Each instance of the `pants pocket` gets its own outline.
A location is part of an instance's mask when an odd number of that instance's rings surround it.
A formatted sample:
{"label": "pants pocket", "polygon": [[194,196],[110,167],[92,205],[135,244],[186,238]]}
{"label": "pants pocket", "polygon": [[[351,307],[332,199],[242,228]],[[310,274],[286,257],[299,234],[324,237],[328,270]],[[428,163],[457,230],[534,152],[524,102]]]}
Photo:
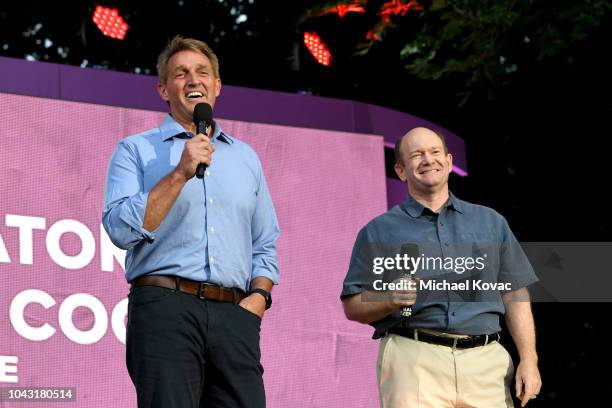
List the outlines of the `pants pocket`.
{"label": "pants pocket", "polygon": [[129,305],[132,309],[141,307],[147,305],[158,303],[163,301],[175,293],[175,291],[171,289],[154,286],[137,286],[131,292],[129,298]]}
{"label": "pants pocket", "polygon": [[252,319],[254,319],[259,323],[261,323],[261,318],[256,314],[241,306],[237,304],[234,306],[238,309],[238,313],[247,316]]}

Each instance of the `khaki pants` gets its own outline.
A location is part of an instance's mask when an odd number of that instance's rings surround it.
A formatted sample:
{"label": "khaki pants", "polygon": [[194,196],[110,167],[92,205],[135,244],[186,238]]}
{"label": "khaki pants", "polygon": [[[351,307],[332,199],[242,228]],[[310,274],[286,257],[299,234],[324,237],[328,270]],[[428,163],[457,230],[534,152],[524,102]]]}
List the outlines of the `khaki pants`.
{"label": "khaki pants", "polygon": [[502,345],[496,342],[484,346],[461,350],[450,347],[422,342],[393,334],[389,334],[383,338],[380,345],[377,369],[381,408],[443,408],[450,407],[503,408],[514,407],[509,387],[513,377],[514,368],[510,355]]}

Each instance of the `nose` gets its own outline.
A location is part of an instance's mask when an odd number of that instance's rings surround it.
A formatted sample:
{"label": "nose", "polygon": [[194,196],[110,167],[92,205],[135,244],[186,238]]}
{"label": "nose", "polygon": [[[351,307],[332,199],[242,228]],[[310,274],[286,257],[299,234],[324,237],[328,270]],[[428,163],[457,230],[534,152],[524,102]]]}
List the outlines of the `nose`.
{"label": "nose", "polygon": [[186,78],[187,86],[190,87],[196,87],[198,84],[196,77],[196,74],[193,72],[189,72],[186,74]]}
{"label": "nose", "polygon": [[422,163],[425,164],[433,164],[434,162],[433,154],[432,156],[429,152],[425,152],[421,157],[422,159]]}

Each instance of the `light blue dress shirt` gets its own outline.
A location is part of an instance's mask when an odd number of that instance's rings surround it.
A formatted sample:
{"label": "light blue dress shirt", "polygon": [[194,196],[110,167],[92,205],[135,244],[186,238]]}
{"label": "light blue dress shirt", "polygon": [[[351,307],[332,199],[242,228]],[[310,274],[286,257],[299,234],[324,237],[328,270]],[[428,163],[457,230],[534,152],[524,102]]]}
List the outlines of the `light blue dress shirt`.
{"label": "light blue dress shirt", "polygon": [[277,219],[261,164],[255,151],[245,143],[223,133],[218,123],[214,123],[212,142],[216,148],[212,156],[212,163],[202,180],[194,177],[187,182],[160,226],[154,231],[148,231],[142,226],[149,192],[178,165],[186,141],[193,136],[168,115],[159,127],[123,139],[117,146],[110,162],[107,174],[102,222],[111,240],[116,246],[127,250],[125,270],[128,283],[142,275],[174,275],[189,279],[248,290],[250,282],[254,277],[263,276],[278,284],[279,272],[276,256],[276,242],[280,233]]}

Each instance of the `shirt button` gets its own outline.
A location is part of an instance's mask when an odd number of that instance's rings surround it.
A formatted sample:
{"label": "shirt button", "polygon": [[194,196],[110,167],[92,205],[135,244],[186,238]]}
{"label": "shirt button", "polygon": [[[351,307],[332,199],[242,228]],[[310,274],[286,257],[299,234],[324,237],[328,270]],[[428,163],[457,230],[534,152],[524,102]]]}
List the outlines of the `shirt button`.
{"label": "shirt button", "polygon": [[210,258],[210,262],[211,264],[215,262],[214,258],[212,255]]}
{"label": "shirt button", "polygon": [[206,176],[210,176],[211,175],[210,171],[206,171],[205,175],[206,173]]}
{"label": "shirt button", "polygon": [[211,204],[215,203],[214,202],[213,198],[209,198],[209,203]]}
{"label": "shirt button", "polygon": [[449,246],[449,243],[447,242],[443,244],[447,247]]}
{"label": "shirt button", "polygon": [[214,227],[211,227],[210,230],[211,233],[214,233],[215,231]]}
{"label": "shirt button", "polygon": [[454,316],[456,315],[456,312],[452,312],[451,315]]}

